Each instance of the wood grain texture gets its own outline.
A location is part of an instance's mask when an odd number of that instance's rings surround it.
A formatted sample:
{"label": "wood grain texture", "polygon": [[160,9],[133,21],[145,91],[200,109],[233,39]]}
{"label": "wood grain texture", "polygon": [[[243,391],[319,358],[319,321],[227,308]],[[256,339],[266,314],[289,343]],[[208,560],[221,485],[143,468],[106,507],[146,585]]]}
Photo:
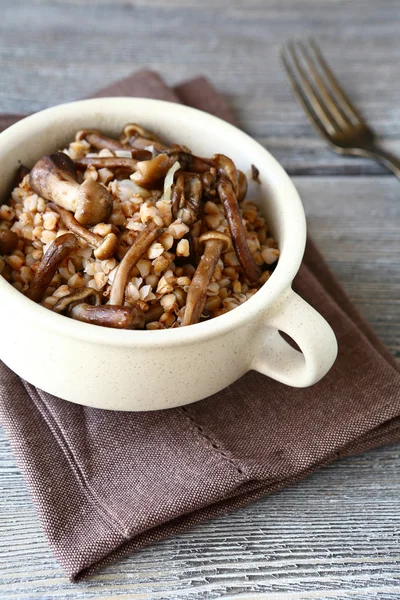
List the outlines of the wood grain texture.
{"label": "wood grain texture", "polygon": [[[400,152],[400,83],[398,77],[400,3],[390,0],[377,3],[355,0],[106,0],[87,2],[80,0],[0,0],[0,112],[31,112],[53,104],[81,97],[143,66],[158,70],[170,85],[198,74],[207,74],[228,99],[245,129],[267,146],[293,175],[307,212],[310,231],[353,301],[391,351],[400,358],[400,182],[372,162],[337,157],[316,137],[293,98],[278,57],[278,46],[288,38],[314,34],[349,92],[390,148]],[[87,582],[76,585],[68,583],[47,544],[33,506],[4,435],[0,431],[0,596],[1,600],[75,598],[141,599],[172,598],[194,600],[206,598],[291,600],[314,599],[397,600],[400,596],[400,512],[398,502],[400,487],[400,446],[382,449],[330,465],[304,481],[248,507],[146,549],[111,566]]]}
{"label": "wood grain texture", "polygon": [[294,100],[279,59],[279,46],[290,37],[298,38],[313,35],[322,43],[325,53],[349,93],[391,149],[400,151],[400,81],[398,74],[400,43],[398,28],[400,5],[396,0],[383,0],[377,4],[366,0],[235,0],[208,0],[204,3],[197,0],[123,0],[102,2],[31,0],[1,0],[0,39],[0,111],[26,112],[85,96],[95,89],[145,66],[162,72],[170,84],[199,73],[208,75],[220,90],[226,94],[245,129],[269,147],[292,174],[365,173],[384,173],[382,168],[370,161],[334,156],[316,136]]}

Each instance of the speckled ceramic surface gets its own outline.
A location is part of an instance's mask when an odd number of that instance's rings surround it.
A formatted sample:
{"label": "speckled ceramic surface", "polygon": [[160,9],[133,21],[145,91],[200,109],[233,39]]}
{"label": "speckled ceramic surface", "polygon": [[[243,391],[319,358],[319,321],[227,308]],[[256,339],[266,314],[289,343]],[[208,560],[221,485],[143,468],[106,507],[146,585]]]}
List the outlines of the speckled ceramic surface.
{"label": "speckled ceramic surface", "polygon": [[[0,196],[6,197],[17,166],[21,162],[31,167],[39,157],[63,147],[79,128],[98,128],[111,135],[118,133],[126,122],[137,122],[168,140],[186,145],[199,155],[223,153],[231,157],[239,168],[249,175],[252,162],[260,170],[261,186],[251,185],[249,197],[257,199],[279,245],[281,254],[277,267],[268,282],[248,301],[231,312],[210,321],[184,328],[155,331],[124,331],[107,329],[67,319],[31,302],[0,277],[0,299],[6,319],[2,323],[0,358],[20,376],[43,390],[70,401],[96,407],[117,410],[155,410],[187,404],[211,395],[230,384],[251,369],[255,369],[288,385],[302,387],[311,385],[324,376],[334,362],[337,352],[336,339],[330,327],[319,314],[291,290],[291,283],[298,270],[304,251],[306,232],[304,212],[297,192],[283,169],[265,149],[244,133],[227,123],[207,114],[188,107],[156,100],[133,98],[103,98],[77,102],[48,109],[25,119],[0,134]],[[279,335],[278,330],[286,331],[297,342],[303,353],[296,352]]]}

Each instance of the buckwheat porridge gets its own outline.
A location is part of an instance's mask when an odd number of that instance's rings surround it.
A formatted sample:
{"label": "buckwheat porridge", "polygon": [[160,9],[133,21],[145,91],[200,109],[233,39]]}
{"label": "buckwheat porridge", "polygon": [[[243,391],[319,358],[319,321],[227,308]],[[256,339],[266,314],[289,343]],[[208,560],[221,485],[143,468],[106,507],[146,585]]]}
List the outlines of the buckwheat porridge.
{"label": "buckwheat porridge", "polygon": [[210,158],[196,157],[185,146],[166,146],[152,133],[135,124],[127,124],[117,141],[96,130],[80,130],[67,148],[50,156],[43,156],[30,170],[21,167],[9,201],[0,207],[0,273],[13,286],[32,300],[55,312],[82,321],[115,328],[152,330],[185,326],[213,318],[232,310],[250,298],[268,280],[279,255],[275,240],[269,236],[267,226],[256,205],[247,198],[247,178],[226,155],[217,154]]}

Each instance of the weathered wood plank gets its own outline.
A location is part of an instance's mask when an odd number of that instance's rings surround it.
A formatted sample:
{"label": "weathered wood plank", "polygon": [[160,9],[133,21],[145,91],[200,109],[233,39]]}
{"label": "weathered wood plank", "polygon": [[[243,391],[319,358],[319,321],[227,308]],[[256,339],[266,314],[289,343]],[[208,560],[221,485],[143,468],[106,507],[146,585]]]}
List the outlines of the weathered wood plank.
{"label": "weathered wood plank", "polygon": [[1,549],[0,554],[0,595],[2,599],[105,598],[125,598],[147,600],[158,598],[185,598],[192,600],[203,598],[268,598],[287,600],[338,598],[397,598],[400,585],[400,571],[398,494],[400,475],[400,447],[382,449],[326,467],[308,479],[286,490],[230,515],[200,526],[184,534],[155,545],[108,567],[89,581],[76,585],[67,582],[48,548],[23,482],[16,468],[7,443],[0,437],[0,507],[2,518],[0,522]]}
{"label": "weathered wood plank", "polygon": [[[384,173],[383,169],[369,161],[339,157],[332,154],[316,136],[294,99],[279,60],[278,47],[290,37],[303,37],[313,34],[320,40],[328,58],[346,88],[391,149],[400,151],[400,84],[397,76],[400,47],[398,35],[400,4],[390,0],[375,5],[364,1],[320,2],[313,0],[294,0],[208,1],[208,9],[194,0],[138,2],[56,2],[35,0],[30,3],[2,0],[0,27],[0,111],[25,112],[81,97],[143,66],[158,70],[171,84],[198,73],[207,74],[231,102],[244,128],[269,147],[292,174]],[[89,22],[95,23],[95,27],[88,27]]]}

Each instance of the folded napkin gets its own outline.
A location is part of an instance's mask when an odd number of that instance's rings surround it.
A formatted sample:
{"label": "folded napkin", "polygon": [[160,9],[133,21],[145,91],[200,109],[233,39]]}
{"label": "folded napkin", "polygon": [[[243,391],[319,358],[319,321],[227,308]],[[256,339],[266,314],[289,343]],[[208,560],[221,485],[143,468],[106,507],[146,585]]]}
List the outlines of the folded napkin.
{"label": "folded napkin", "polygon": [[[70,404],[33,387],[0,363],[0,416],[34,500],[49,542],[66,573],[74,580],[87,576],[100,567],[145,545],[182,531],[190,526],[245,504],[300,479],[328,461],[400,439],[400,375],[395,362],[349,301],[313,243],[309,240],[303,264],[295,282],[296,290],[326,318],[335,331],[340,346],[336,364],[322,381],[309,389],[292,389],[255,372],[250,372],[233,385],[214,396],[186,407],[152,413],[129,413],[111,412]],[[169,90],[157,75],[144,71],[99,92],[96,96],[123,95],[154,97],[192,105],[230,121],[234,120],[228,108],[206,79],[199,78]],[[0,123],[5,127],[14,120],[4,116]]]}

